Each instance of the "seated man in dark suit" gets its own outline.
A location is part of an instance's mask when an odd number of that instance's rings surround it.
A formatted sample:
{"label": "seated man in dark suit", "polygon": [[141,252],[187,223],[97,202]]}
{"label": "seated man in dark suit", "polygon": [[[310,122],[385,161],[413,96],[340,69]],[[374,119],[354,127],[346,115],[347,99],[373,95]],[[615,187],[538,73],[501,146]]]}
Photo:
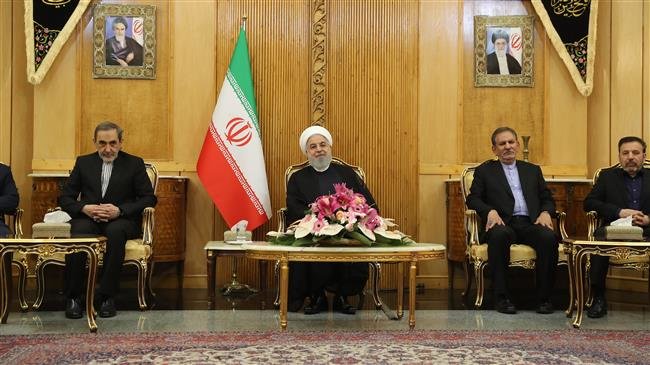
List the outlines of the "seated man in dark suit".
{"label": "seated man in dark suit", "polygon": [[555,214],[555,205],[550,191],[547,187],[540,166],[515,159],[519,146],[516,132],[508,127],[499,127],[492,134],[492,151],[498,159],[485,162],[476,168],[473,183],[466,201],[468,208],[476,210],[485,224],[485,239],[488,245],[488,257],[491,270],[497,311],[509,314],[516,314],[516,308],[510,299],[507,288],[506,279],[510,258],[510,245],[516,242],[522,242],[533,247],[536,252],[536,275],[538,302],[537,312],[545,314],[554,312],[550,297],[554,282],[558,256],[558,241],[554,231],[551,216]]}
{"label": "seated man in dark suit", "polygon": [[[332,163],[332,136],[326,129],[320,126],[311,126],[304,130],[299,139],[300,149],[308,157],[310,166],[296,172],[290,178],[287,188],[287,219],[290,223],[303,218],[310,205],[317,197],[335,193],[334,184],[344,183],[356,193],[362,194],[370,206],[377,207],[374,199],[363,181],[350,167]],[[289,310],[298,311],[302,305],[305,297],[310,296],[310,302],[304,309],[305,314],[314,314],[328,308],[325,288],[332,289],[336,294],[333,308],[347,314],[354,314],[356,309],[347,302],[347,296],[359,294],[363,289],[369,276],[367,263],[322,263],[292,262],[290,269],[289,292]]]}
{"label": "seated man in dark suit", "polygon": [[[650,236],[650,179],[648,169],[644,168],[643,164],[646,157],[646,142],[640,138],[633,136],[620,138],[618,145],[620,167],[611,168],[602,170],[595,185],[584,201],[584,211],[596,211],[606,225],[620,218],[632,217],[634,225],[643,227],[645,237]],[[605,285],[609,262],[608,256],[591,255],[590,259],[591,263],[590,274],[591,287],[594,297],[592,305],[587,313],[588,317],[595,318],[603,317],[607,312],[607,306],[605,298]]]}
{"label": "seated man in dark suit", "polygon": [[5,214],[11,214],[15,212],[18,206],[19,200],[19,196],[12,174],[11,169],[6,165],[0,163],[0,237],[7,237],[12,233],[4,220]]}
{"label": "seated man in dark suit", "polygon": [[[125,245],[127,240],[137,238],[141,233],[141,218],[143,210],[147,207],[154,207],[157,201],[142,158],[121,151],[123,130],[113,122],[102,122],[95,129],[93,140],[97,151],[77,158],[73,169],[59,198],[60,207],[71,216],[71,233],[73,237],[77,236],[100,235],[107,237],[106,251],[103,257],[103,268],[99,280],[100,284],[95,300],[100,305],[99,314],[102,318],[116,316],[114,297],[119,289],[119,280],[125,254]],[[85,283],[84,271],[86,260],[85,253],[66,254],[65,278],[66,318],[81,318],[82,312],[80,297]]]}

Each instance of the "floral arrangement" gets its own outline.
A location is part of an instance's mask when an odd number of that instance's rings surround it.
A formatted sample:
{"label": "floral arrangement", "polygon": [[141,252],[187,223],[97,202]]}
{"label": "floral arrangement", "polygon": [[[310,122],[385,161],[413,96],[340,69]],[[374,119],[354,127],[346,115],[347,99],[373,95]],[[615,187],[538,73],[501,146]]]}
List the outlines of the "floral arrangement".
{"label": "floral arrangement", "polygon": [[408,236],[396,230],[388,230],[396,226],[391,219],[383,218],[379,215],[376,209],[368,205],[363,194],[355,193],[344,184],[335,184],[335,193],[318,197],[311,205],[304,218],[290,225],[285,233],[272,231],[267,234],[269,241],[275,244],[299,246],[342,246],[351,245],[374,246],[394,246],[414,243]]}

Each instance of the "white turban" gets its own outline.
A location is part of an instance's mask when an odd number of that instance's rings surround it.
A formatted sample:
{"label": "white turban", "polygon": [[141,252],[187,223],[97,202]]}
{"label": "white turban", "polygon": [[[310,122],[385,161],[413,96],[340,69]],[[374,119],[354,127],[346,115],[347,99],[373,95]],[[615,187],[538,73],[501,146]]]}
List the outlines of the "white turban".
{"label": "white turban", "polygon": [[328,142],[331,147],[332,145],[332,137],[329,131],[323,127],[315,125],[317,126],[311,126],[305,129],[302,133],[299,140],[299,145],[303,153],[307,156],[307,143],[310,137],[314,135],[322,135]]}

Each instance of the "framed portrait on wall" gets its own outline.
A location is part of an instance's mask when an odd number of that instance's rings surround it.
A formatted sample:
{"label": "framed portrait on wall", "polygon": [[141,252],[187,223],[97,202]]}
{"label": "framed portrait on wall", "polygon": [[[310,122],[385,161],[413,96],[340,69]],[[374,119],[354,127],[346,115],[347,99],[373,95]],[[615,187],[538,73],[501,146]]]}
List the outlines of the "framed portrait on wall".
{"label": "framed portrait on wall", "polygon": [[155,6],[149,5],[142,5],[100,4],[95,7],[94,14],[93,41],[93,78],[155,79],[155,49],[156,45],[155,28]]}
{"label": "framed portrait on wall", "polygon": [[474,25],[475,87],[534,87],[533,66],[534,45],[533,40],[533,16],[474,16]]}

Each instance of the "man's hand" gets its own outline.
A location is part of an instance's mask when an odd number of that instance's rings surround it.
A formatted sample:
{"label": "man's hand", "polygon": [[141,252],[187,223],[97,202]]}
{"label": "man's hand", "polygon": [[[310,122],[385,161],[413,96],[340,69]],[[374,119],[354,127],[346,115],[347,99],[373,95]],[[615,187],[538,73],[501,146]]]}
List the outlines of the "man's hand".
{"label": "man's hand", "polygon": [[550,214],[546,211],[544,211],[540,213],[540,214],[534,223],[534,224],[538,224],[553,230],[553,223]]}
{"label": "man's hand", "polygon": [[642,213],[637,214],[633,215],[633,224],[639,226],[646,226],[650,225],[650,218],[649,216]]}
{"label": "man's hand", "polygon": [[631,216],[639,215],[643,215],[643,212],[639,211],[640,210],[628,209],[621,209],[619,213],[619,217],[621,218],[625,218]]}
{"label": "man's hand", "polygon": [[487,231],[496,225],[505,225],[505,224],[499,215],[497,211],[493,209],[494,210],[490,210],[488,214],[487,219],[485,230]]}
{"label": "man's hand", "polygon": [[118,218],[120,214],[120,209],[112,204],[103,204],[97,205],[93,204],[91,205],[86,205],[82,208],[82,212],[88,216],[92,219],[97,222],[107,222],[114,219]]}

